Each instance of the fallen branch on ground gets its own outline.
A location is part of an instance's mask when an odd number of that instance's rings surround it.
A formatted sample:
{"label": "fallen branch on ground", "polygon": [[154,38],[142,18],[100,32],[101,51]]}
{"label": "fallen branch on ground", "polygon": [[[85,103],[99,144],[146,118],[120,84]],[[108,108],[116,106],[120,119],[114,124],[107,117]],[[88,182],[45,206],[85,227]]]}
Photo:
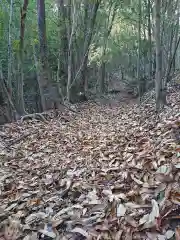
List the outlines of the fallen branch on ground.
{"label": "fallen branch on ground", "polygon": [[[48,118],[48,113],[44,112],[45,113],[35,113],[26,115],[21,117],[20,122],[21,120],[21,124],[24,120],[31,119],[36,119],[42,121],[42,122],[46,122],[46,123],[48,122],[46,118],[47,116]],[[69,122],[69,120],[63,116],[59,117],[66,122]]]}
{"label": "fallen branch on ground", "polygon": [[32,114],[28,114],[24,116],[21,117],[20,121],[23,122],[24,120],[31,119],[35,119],[40,120],[44,122],[47,122],[46,118],[42,115],[46,115],[43,113],[34,113]]}

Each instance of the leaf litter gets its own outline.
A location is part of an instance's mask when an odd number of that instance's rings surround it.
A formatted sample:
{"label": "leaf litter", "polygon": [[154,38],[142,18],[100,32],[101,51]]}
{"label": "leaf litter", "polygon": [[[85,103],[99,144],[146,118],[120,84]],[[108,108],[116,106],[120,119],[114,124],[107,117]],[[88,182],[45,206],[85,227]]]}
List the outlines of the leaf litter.
{"label": "leaf litter", "polygon": [[141,105],[135,104],[117,104],[111,107],[90,102],[78,107],[82,109],[78,114],[66,112],[65,116],[68,121],[63,122],[62,118],[50,118],[48,122],[28,121],[8,124],[3,127],[0,136],[1,146],[0,157],[0,239],[9,240],[23,239],[27,240],[48,239],[77,240],[86,239],[90,240],[113,239],[117,240],[146,239],[180,239],[180,171],[179,159],[180,153],[179,132],[180,128],[179,99],[179,93],[168,93],[168,100],[172,105],[164,109],[159,115],[155,114],[153,101]]}

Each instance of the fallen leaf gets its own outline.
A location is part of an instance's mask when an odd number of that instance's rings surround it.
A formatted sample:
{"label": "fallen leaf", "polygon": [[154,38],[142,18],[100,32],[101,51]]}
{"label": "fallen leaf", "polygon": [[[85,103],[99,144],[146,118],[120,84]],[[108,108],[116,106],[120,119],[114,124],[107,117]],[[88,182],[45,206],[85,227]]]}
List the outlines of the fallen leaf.
{"label": "fallen leaf", "polygon": [[71,231],[71,232],[76,233],[78,233],[83,236],[87,238],[88,238],[89,235],[88,234],[86,231],[80,228],[77,227],[72,230]]}
{"label": "fallen leaf", "polygon": [[165,233],[166,239],[170,239],[174,236],[175,232],[171,230],[169,230]]}
{"label": "fallen leaf", "polygon": [[144,229],[150,228],[156,225],[156,220],[159,216],[159,207],[157,202],[153,199],[151,201],[152,205],[152,209],[151,213],[144,216],[142,217],[144,218],[141,218],[139,223],[142,224],[144,223],[144,226],[141,228]]}
{"label": "fallen leaf", "polygon": [[122,204],[118,204],[120,205],[117,205],[117,217],[121,217],[125,215],[126,211],[126,207]]}
{"label": "fallen leaf", "polygon": [[176,240],[180,240],[180,228],[178,226],[175,230],[175,234]]}
{"label": "fallen leaf", "polygon": [[119,230],[115,235],[115,240],[121,240],[122,238],[123,230]]}

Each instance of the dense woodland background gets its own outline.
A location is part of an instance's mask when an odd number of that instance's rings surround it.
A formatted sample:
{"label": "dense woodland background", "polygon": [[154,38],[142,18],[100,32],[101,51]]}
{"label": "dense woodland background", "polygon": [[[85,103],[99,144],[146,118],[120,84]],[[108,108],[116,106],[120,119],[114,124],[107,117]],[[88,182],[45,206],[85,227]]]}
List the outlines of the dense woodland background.
{"label": "dense woodland background", "polygon": [[180,64],[179,36],[180,4],[179,0],[125,0],[58,0],[54,1],[50,0],[23,0],[0,0],[0,83],[1,105],[0,109],[1,123],[9,122],[29,113],[45,111],[49,109],[58,108],[67,101],[73,103],[118,90],[112,83],[122,84],[127,92],[141,99],[145,92],[155,87],[156,91],[156,107],[158,111],[166,102],[166,94],[167,84],[174,74],[178,72]]}

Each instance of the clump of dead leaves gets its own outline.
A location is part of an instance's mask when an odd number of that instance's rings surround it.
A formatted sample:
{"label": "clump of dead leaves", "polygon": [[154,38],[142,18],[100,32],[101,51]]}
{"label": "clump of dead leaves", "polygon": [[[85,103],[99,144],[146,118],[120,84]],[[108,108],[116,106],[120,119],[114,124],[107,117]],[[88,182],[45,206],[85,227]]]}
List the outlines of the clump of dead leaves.
{"label": "clump of dead leaves", "polygon": [[47,122],[31,121],[15,123],[5,126],[1,133],[0,172],[0,205],[1,239],[6,240],[23,239],[27,240],[44,239],[59,239],[63,240],[72,239],[111,239],[118,240],[145,239],[149,240],[162,239],[180,239],[180,190],[179,186],[180,180],[180,165],[179,161],[180,153],[180,133],[179,94],[171,93],[168,98],[172,106],[166,108],[157,116],[154,110],[154,105],[147,102],[143,105],[127,105],[110,107],[106,106],[98,106],[92,103],[83,106],[82,110],[79,114],[71,113],[66,113],[66,123],[59,118],[51,119]]}

